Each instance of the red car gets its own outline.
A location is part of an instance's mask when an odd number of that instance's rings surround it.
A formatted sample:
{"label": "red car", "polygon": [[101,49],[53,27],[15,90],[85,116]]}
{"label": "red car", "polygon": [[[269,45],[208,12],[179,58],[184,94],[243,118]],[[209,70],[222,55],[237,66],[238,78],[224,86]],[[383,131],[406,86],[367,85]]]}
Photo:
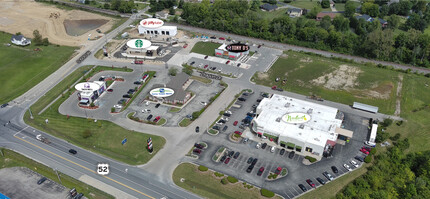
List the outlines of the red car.
{"label": "red car", "polygon": [[230,63],[230,60],[229,60],[225,63],[228,64]]}
{"label": "red car", "polygon": [[161,117],[159,116],[158,116],[152,121],[157,122],[158,122]]}
{"label": "red car", "polygon": [[363,149],[360,149],[361,152],[367,155],[369,154],[369,150],[368,152],[367,150],[362,148]]}
{"label": "red car", "polygon": [[362,146],[364,147],[361,148],[369,152],[370,152],[371,148],[369,147]]}
{"label": "red car", "polygon": [[313,188],[315,188],[315,184],[309,179],[307,179],[306,182]]}
{"label": "red car", "polygon": [[201,150],[199,149],[194,149],[193,152],[199,154],[201,153]]}
{"label": "red car", "polygon": [[207,63],[204,67],[204,69],[207,69],[208,68],[208,64]]}
{"label": "red car", "polygon": [[272,86],[272,90],[276,90],[277,88],[277,86]]}
{"label": "red car", "polygon": [[257,175],[260,176],[261,176],[264,171],[264,167],[261,167],[258,172]]}
{"label": "red car", "polygon": [[186,44],[182,47],[184,48],[187,48],[188,44]]}
{"label": "red car", "polygon": [[242,132],[238,131],[236,131],[233,133],[240,135],[242,135]]}
{"label": "red car", "polygon": [[107,89],[108,92],[113,92],[113,89]]}
{"label": "red car", "polygon": [[239,121],[236,121],[232,124],[235,126],[237,126],[238,122]]}
{"label": "red car", "polygon": [[223,162],[226,164],[228,164],[231,158],[229,157]]}
{"label": "red car", "polygon": [[135,60],[135,64],[143,64],[143,60]]}
{"label": "red car", "polygon": [[282,169],[281,166],[280,168],[279,166],[275,172],[275,174],[279,174],[278,175],[281,173]]}
{"label": "red car", "polygon": [[220,40],[225,40],[225,38],[223,37],[219,37]]}

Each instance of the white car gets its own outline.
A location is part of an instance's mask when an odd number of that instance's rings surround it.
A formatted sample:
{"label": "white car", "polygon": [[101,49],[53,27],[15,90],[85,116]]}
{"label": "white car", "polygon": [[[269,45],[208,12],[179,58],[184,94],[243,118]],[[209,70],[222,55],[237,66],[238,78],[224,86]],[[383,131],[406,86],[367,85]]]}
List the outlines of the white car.
{"label": "white car", "polygon": [[148,109],[144,109],[143,108],[142,113],[150,113],[152,111]]}
{"label": "white car", "polygon": [[201,101],[203,102],[200,102],[201,105],[206,106],[207,104],[208,103]]}
{"label": "white car", "polygon": [[349,162],[356,168],[360,167],[359,166],[356,161],[352,160]]}
{"label": "white car", "polygon": [[117,104],[112,107],[120,109],[122,108],[122,105]]}
{"label": "white car", "polygon": [[257,143],[256,147],[258,150],[261,146],[261,143]]}
{"label": "white car", "polygon": [[270,150],[272,153],[275,151],[275,146],[272,146]]}
{"label": "white car", "polygon": [[146,104],[146,106],[149,106],[150,102],[151,101],[147,101]]}
{"label": "white car", "polygon": [[349,171],[353,170],[349,167],[350,166],[346,164],[342,165],[345,166],[343,167]]}
{"label": "white car", "polygon": [[232,112],[230,111],[225,111],[225,113],[232,114]]}
{"label": "white car", "polygon": [[365,144],[369,146],[374,147],[376,146],[376,143],[368,141],[365,141]]}

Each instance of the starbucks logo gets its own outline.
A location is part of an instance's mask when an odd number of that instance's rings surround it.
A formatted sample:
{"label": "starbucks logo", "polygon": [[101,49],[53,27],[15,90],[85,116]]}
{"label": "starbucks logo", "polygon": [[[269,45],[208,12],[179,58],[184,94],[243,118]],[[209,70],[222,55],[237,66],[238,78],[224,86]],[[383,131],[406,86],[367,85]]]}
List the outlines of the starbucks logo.
{"label": "starbucks logo", "polygon": [[135,46],[139,48],[141,48],[143,45],[143,41],[141,40],[136,40],[135,42]]}

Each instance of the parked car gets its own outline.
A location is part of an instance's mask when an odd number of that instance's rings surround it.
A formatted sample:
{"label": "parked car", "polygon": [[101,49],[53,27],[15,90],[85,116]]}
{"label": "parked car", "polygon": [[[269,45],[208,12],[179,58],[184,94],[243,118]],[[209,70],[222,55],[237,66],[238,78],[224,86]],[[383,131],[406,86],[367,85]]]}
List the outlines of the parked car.
{"label": "parked car", "polygon": [[262,99],[258,99],[255,101],[260,102],[262,101]]}
{"label": "parked car", "polygon": [[338,173],[338,170],[336,166],[332,166],[331,168],[334,173]]}
{"label": "parked car", "polygon": [[242,135],[242,132],[238,131],[236,131],[233,133],[240,135]]}
{"label": "parked car", "polygon": [[232,124],[235,126],[237,126],[238,122],[239,121],[236,121]]}
{"label": "parked car", "polygon": [[243,143],[245,143],[250,139],[248,138],[244,138],[243,141]]}
{"label": "parked car", "polygon": [[229,157],[223,162],[226,164],[228,164],[231,158]]}
{"label": "parked car", "polygon": [[225,40],[225,38],[223,37],[219,37],[219,40]]}
{"label": "parked car", "polygon": [[85,195],[82,193],[80,193],[73,198],[74,199],[80,199]]}
{"label": "parked car", "polygon": [[349,171],[353,170],[348,166],[350,165],[344,164],[343,163],[344,168],[348,170]]}
{"label": "parked car", "polygon": [[326,171],[324,173],[323,171],[323,175],[329,180],[332,181],[334,178],[331,174]]}
{"label": "parked car", "polygon": [[245,126],[244,125],[240,125],[239,128],[243,130],[245,129]]}
{"label": "parked car", "polygon": [[201,153],[201,150],[199,149],[194,149],[193,152],[199,154]]}
{"label": "parked car", "polygon": [[162,104],[158,103],[157,103],[155,107],[156,108],[157,108]]}
{"label": "parked car", "polygon": [[233,151],[229,151],[228,156],[231,157],[233,156],[235,152]]}
{"label": "parked car", "polygon": [[307,188],[302,184],[300,184],[298,185],[300,189],[304,192],[308,191],[307,190]]}
{"label": "parked car", "polygon": [[355,159],[361,162],[364,162],[364,157],[360,156],[355,156]]}
{"label": "parked car", "polygon": [[142,113],[150,113],[152,111],[149,109],[144,109],[143,108]]}
{"label": "parked car", "polygon": [[151,113],[147,118],[147,120],[150,120],[153,116]]}
{"label": "parked car", "polygon": [[240,153],[241,152],[236,152],[233,157],[235,159],[237,159],[239,157]]}
{"label": "parked car", "polygon": [[228,126],[224,126],[222,130],[224,132],[227,130]]}
{"label": "parked car", "polygon": [[247,161],[248,164],[251,164],[253,160],[253,158],[251,156]]}
{"label": "parked car", "polygon": [[257,143],[256,147],[258,150],[261,146],[261,143]]}
{"label": "parked car", "polygon": [[230,63],[230,60],[229,60],[225,63],[228,64]]}
{"label": "parked car", "polygon": [[237,99],[240,101],[246,101],[246,98],[241,97]]}
{"label": "parked car", "polygon": [[125,98],[131,98],[132,96],[128,94],[126,94],[121,97]]}
{"label": "parked car", "polygon": [[259,171],[257,173],[258,176],[261,176],[264,171],[264,167],[260,167]]}
{"label": "parked car", "polygon": [[241,63],[239,63],[238,62],[237,67],[241,66]]}
{"label": "parked car", "polygon": [[247,171],[246,169],[247,173],[249,173],[253,170],[254,166],[252,163],[247,169]]}
{"label": "parked car", "polygon": [[372,147],[368,147],[364,146],[361,148],[364,149],[369,152],[370,152],[371,148]]}
{"label": "parked car", "polygon": [[316,179],[320,184],[325,185],[326,182],[322,179],[322,178],[318,177]]}
{"label": "parked car", "polygon": [[376,143],[368,141],[366,141],[363,143],[371,147],[375,147],[376,145]]}
{"label": "parked car", "polygon": [[152,121],[154,122],[158,122],[161,118],[162,117],[158,116]]}
{"label": "parked car", "polygon": [[359,166],[357,162],[353,160],[350,161],[351,165],[352,165],[356,168],[360,167]]}
{"label": "parked car", "polygon": [[223,113],[223,116],[230,117],[232,115],[229,113]]}
{"label": "parked car", "polygon": [[276,171],[275,169],[275,174],[279,175],[281,173],[282,169],[282,167],[277,167]]}
{"label": "parked car", "polygon": [[193,61],[189,64],[191,65],[195,64],[195,61]]}
{"label": "parked car", "polygon": [[133,84],[137,84],[138,85],[143,83],[140,81],[136,81],[134,82],[133,83]]}
{"label": "parked car", "polygon": [[122,99],[118,101],[118,104],[122,104],[127,101],[126,99]]}
{"label": "parked car", "polygon": [[281,149],[280,151],[280,155],[284,155],[285,151],[285,149]]}
{"label": "parked car", "polygon": [[368,152],[367,150],[363,148],[359,150],[361,151],[361,152],[367,155],[369,154],[369,150]]}
{"label": "parked car", "polygon": [[204,147],[203,145],[196,143],[195,143],[194,147],[201,149],[205,148]]}
{"label": "parked car", "polygon": [[182,47],[184,48],[187,48],[188,44],[186,44]]}
{"label": "parked car", "polygon": [[210,37],[210,39],[217,39],[215,38],[217,37],[214,36]]}
{"label": "parked car", "polygon": [[294,157],[295,153],[296,152],[292,151],[290,152],[288,157],[291,159]]}
{"label": "parked car", "polygon": [[44,177],[42,178],[39,180],[38,180],[37,184],[39,185],[46,181],[47,179],[48,178]]}
{"label": "parked car", "polygon": [[73,154],[77,154],[77,151],[73,149],[71,149],[70,148],[69,153]]}
{"label": "parked car", "polygon": [[129,89],[128,92],[134,93],[135,91],[135,89]]}
{"label": "parked car", "polygon": [[113,89],[107,89],[108,92],[113,92]]}
{"label": "parked car", "polygon": [[254,158],[251,164],[254,165],[257,163],[258,159],[256,158]]}
{"label": "parked car", "polygon": [[216,130],[220,130],[220,127],[218,126],[213,126],[212,129]]}
{"label": "parked car", "polygon": [[224,160],[228,157],[225,155],[221,157],[220,162],[224,162]]}
{"label": "parked car", "polygon": [[199,126],[196,126],[195,130],[197,134],[199,131]]}
{"label": "parked car", "polygon": [[311,181],[313,180],[307,179],[306,182],[313,188],[315,188],[315,184]]}
{"label": "parked car", "polygon": [[277,147],[273,146],[272,146],[270,150],[272,153],[275,152],[275,148]]}
{"label": "parked car", "polygon": [[208,68],[208,64],[207,63],[204,67],[204,69],[207,69]]}
{"label": "parked car", "polygon": [[263,143],[262,145],[262,149],[265,149],[267,145],[267,143]]}
{"label": "parked car", "polygon": [[208,58],[208,55],[207,55],[203,58],[206,59]]}

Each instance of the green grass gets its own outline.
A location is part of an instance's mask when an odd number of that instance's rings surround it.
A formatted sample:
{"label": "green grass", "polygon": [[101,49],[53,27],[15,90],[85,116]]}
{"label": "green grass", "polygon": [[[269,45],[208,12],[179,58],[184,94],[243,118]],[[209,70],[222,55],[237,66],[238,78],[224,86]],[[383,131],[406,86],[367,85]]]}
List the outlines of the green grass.
{"label": "green grass", "polygon": [[[123,18],[117,17],[113,19],[115,20],[115,22],[112,26],[108,31],[104,32],[104,34],[107,34],[112,31],[118,27],[122,24],[126,22],[129,19],[127,18]],[[101,39],[103,39],[102,37]]]}
{"label": "green grass", "polygon": [[[58,183],[59,183],[58,178],[56,174],[53,169],[46,166],[42,164],[32,160],[22,155],[17,153],[10,150],[0,148],[4,155],[4,157],[0,155],[0,168],[21,167],[26,167]],[[77,191],[84,194],[87,198],[94,199],[114,198],[114,197],[104,192],[89,185],[85,184],[78,180],[59,172],[60,177],[61,179],[62,185],[70,189],[75,187]]]}
{"label": "green grass", "polygon": [[169,112],[174,112],[172,113],[179,112],[181,109],[180,108],[172,107],[169,109]]}
{"label": "green grass", "polygon": [[[173,175],[173,180],[175,184],[185,189],[201,196],[205,198],[222,199],[250,198],[262,198],[261,194],[259,189],[255,188],[249,189],[245,188],[241,183],[222,185],[220,179],[216,178],[213,171],[209,171],[203,172],[198,171],[197,166],[189,163],[182,163],[174,170]],[[183,183],[179,180],[184,177],[185,181]],[[276,198],[280,198],[279,196]]]}
{"label": "green grass", "polygon": [[[13,44],[9,47],[3,44],[10,43],[11,34],[0,32],[0,72],[1,70],[0,80],[2,84],[0,88],[0,104],[8,102],[18,97],[40,82],[63,65],[64,63],[68,61],[76,48],[74,47],[52,45],[46,46],[35,46],[34,44],[24,47],[15,46]],[[42,49],[42,51],[33,51],[37,47]]]}
{"label": "green grass", "polygon": [[193,122],[188,118],[184,118],[184,120],[183,118],[179,124],[180,127],[186,127]]}
{"label": "green grass", "polygon": [[[146,164],[164,145],[166,140],[162,137],[127,130],[109,121],[100,121],[95,122],[91,119],[72,117],[68,118],[64,115],[58,113],[59,106],[70,96],[69,92],[54,103],[40,115],[34,114],[38,108],[45,107],[40,105],[40,103],[48,103],[52,101],[46,102],[42,99],[35,103],[32,107],[34,119],[30,119],[29,111],[23,116],[26,123],[36,128],[68,141],[73,144],[92,151],[131,165]],[[74,82],[82,76],[82,71],[77,70],[52,89],[45,97],[51,99],[57,96],[68,86],[67,82]],[[147,150],[141,146],[147,144],[145,142],[150,136],[153,140],[154,150],[153,154],[149,154]],[[91,137],[83,138],[83,134],[86,130],[91,132]],[[122,146],[121,141],[125,138],[129,139],[126,144]],[[49,119],[49,123],[45,124],[45,119]]]}
{"label": "green grass", "polygon": [[138,10],[142,10],[146,8],[148,5],[149,7],[149,4],[137,3],[135,3],[135,4],[137,8],[136,9]]}
{"label": "green grass", "polygon": [[[280,57],[267,73],[268,77],[263,77],[256,75],[252,78],[254,82],[270,87],[275,85],[289,91],[305,95],[309,95],[314,94],[320,96],[324,99],[350,105],[355,101],[379,107],[379,112],[393,114],[395,110],[396,90],[399,72],[354,63],[350,63],[313,55],[297,52],[285,52],[289,57]],[[355,82],[359,84],[352,87],[354,88],[346,90],[340,88],[336,90],[329,90],[321,85],[317,85],[311,81],[323,75],[333,72],[338,69],[340,65],[345,65],[357,67],[363,72],[358,74]],[[369,91],[383,93],[387,93],[387,99],[376,98],[369,95]],[[282,79],[287,78],[286,84],[282,86],[282,81],[275,82],[276,76]]]}
{"label": "green grass", "polygon": [[219,132],[213,129],[209,129],[208,132],[211,134],[217,134]]}
{"label": "green grass", "polygon": [[316,6],[320,7],[322,10],[323,11],[331,11],[331,9],[330,8],[326,8],[322,9],[320,5],[320,4],[316,3],[319,1],[313,0],[295,0],[297,1],[293,1],[290,3],[288,4],[299,8],[313,9]]}
{"label": "green grass", "polygon": [[289,16],[285,13],[289,10],[286,8],[282,8],[274,11],[269,12],[267,11],[263,11],[260,9],[257,10],[257,15],[263,19],[265,19],[269,21],[273,20],[275,18],[283,16]]}
{"label": "green grass", "polygon": [[165,118],[161,118],[156,124],[156,125],[160,126],[165,124],[167,120]]}
{"label": "green grass", "polygon": [[197,42],[194,46],[191,51],[192,52],[196,53],[210,56],[214,56],[215,52],[215,49],[222,45],[218,43],[208,42]]}
{"label": "green grass", "polygon": [[212,82],[212,80],[210,79],[198,76],[191,76],[190,80],[191,79],[196,80],[206,84],[208,84]]}

